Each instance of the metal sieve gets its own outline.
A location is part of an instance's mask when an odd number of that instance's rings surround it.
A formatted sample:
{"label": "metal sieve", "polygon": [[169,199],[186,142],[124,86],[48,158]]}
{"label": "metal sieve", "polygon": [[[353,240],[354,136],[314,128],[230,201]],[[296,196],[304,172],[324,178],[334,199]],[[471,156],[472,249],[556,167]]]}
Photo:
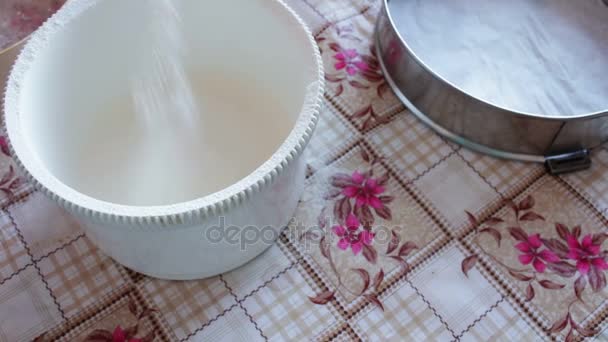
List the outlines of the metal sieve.
{"label": "metal sieve", "polygon": [[[561,173],[583,169],[590,166],[589,150],[608,140],[608,110],[562,116],[523,112],[492,103],[465,91],[441,75],[414,50],[398,27],[401,21],[412,20],[409,13],[402,11],[391,11],[391,4],[412,0],[385,0],[376,23],[376,50],[380,64],[388,83],[401,101],[420,119],[440,134],[468,148],[497,157],[525,161],[545,163],[551,173]],[[602,7],[602,2],[596,1]]]}

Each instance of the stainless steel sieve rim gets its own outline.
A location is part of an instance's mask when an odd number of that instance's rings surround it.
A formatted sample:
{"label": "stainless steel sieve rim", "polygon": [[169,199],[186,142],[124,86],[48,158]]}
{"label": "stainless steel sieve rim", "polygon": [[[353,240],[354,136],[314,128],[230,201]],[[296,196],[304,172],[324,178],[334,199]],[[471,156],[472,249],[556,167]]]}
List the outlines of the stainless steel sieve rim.
{"label": "stainless steel sieve rim", "polygon": [[545,162],[552,173],[568,172],[590,167],[589,150],[600,145],[608,140],[608,110],[566,116],[538,114],[519,111],[495,104],[468,93],[440,75],[414,52],[397,28],[395,13],[391,13],[388,0],[383,0],[375,28],[375,51],[381,68],[388,84],[397,96],[414,115],[439,134],[465,147],[496,157],[529,162]]}
{"label": "stainless steel sieve rim", "polygon": [[[420,58],[414,51],[402,36],[396,26],[388,4],[390,0],[383,0],[383,10],[386,14],[387,18],[401,42],[402,46],[406,49],[408,54],[422,67],[429,73],[433,75],[436,79],[451,87],[469,97],[487,105],[503,111],[507,114],[546,120],[567,121],[586,119],[590,119],[596,117],[608,116],[608,109],[592,112],[580,114],[566,115],[551,115],[532,113],[511,109],[505,106],[498,105],[489,101],[480,98],[465,91],[440,75]],[[378,40],[378,31],[376,28],[375,33],[376,50],[378,51],[379,47]],[[606,4],[608,0],[603,0]],[[385,76],[391,77],[385,73]],[[383,64],[382,58],[380,61]],[[379,21],[375,24],[378,25]]]}

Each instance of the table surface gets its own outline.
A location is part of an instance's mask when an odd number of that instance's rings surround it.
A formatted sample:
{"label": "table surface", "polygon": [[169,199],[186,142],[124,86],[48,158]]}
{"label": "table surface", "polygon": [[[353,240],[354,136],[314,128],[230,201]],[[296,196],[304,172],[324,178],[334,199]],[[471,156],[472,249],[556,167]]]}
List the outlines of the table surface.
{"label": "table surface", "polygon": [[[606,251],[608,195],[608,150],[604,147],[592,151],[594,163],[590,170],[558,177],[547,174],[541,165],[500,160],[475,153],[445,141],[410,114],[388,89],[373,52],[371,38],[380,1],[330,0],[288,0],[310,26],[321,49],[328,82],[319,125],[307,150],[309,169],[305,192],[296,212],[294,222],[267,252],[239,269],[209,279],[182,282],[153,279],[127,270],[96,249],[73,219],[21,178],[2,140],[0,191],[0,341],[50,340],[149,341],[365,340],[450,341],[520,341],[582,339],[608,341],[605,318],[608,314],[606,282]],[[325,237],[322,242],[301,228],[324,225]],[[344,222],[339,228],[326,221]]]}
{"label": "table surface", "polygon": [[32,32],[62,5],[67,0],[2,0],[0,3],[0,51],[11,46],[27,36]]}

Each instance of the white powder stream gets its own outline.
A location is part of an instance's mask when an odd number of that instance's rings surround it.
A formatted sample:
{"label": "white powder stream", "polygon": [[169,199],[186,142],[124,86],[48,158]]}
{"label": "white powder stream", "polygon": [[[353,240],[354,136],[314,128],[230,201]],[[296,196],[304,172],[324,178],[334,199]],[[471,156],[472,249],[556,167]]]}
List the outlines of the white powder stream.
{"label": "white powder stream", "polygon": [[601,0],[511,0],[507,1],[489,0],[391,0],[389,4],[393,17],[398,18],[397,25],[401,35],[419,57],[438,74],[456,86],[477,97],[500,106],[529,113],[566,116],[608,110],[608,6]]}
{"label": "white powder stream", "polygon": [[177,1],[169,0],[151,0],[148,7],[143,10],[148,17],[146,30],[150,38],[149,54],[142,59],[139,70],[134,75],[132,85],[132,94],[136,113],[139,117],[143,126],[151,134],[156,135],[166,133],[172,134],[171,130],[178,130],[181,135],[192,131],[200,117],[198,107],[183,63],[184,57],[187,52],[182,32],[180,13],[177,7]]}

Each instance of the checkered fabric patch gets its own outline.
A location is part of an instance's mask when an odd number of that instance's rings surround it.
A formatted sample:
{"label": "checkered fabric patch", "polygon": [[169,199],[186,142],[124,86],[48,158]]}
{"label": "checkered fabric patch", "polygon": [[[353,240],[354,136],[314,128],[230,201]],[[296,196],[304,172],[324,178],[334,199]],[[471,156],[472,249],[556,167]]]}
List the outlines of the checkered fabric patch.
{"label": "checkered fabric patch", "polygon": [[456,245],[452,244],[442,251],[418,272],[411,277],[411,282],[426,299],[455,335],[461,334],[471,324],[499,301],[502,297],[476,268],[469,271],[468,276],[464,275],[461,269],[461,262],[466,256],[458,249]]}
{"label": "checkered fabric patch", "polygon": [[467,149],[460,149],[459,154],[489,183],[500,193],[508,197],[512,194],[521,190],[521,185],[530,183],[525,181],[531,176],[540,174],[544,172],[544,168],[542,164],[534,163],[526,163],[495,158],[477,153]]}
{"label": "checkered fabric patch", "polygon": [[220,341],[243,342],[251,342],[264,341],[265,337],[257,330],[255,326],[242,308],[236,306],[222,316],[220,321],[213,321],[210,325],[193,336],[189,340],[193,342]]}
{"label": "checkered fabric patch", "polygon": [[399,339],[411,341],[448,341],[453,339],[453,337],[446,327],[408,283],[404,283],[401,287],[388,297],[383,299],[384,312],[376,307],[356,322],[358,327],[365,340],[376,341],[382,341],[394,339]]}
{"label": "checkered fabric patch", "polygon": [[453,152],[453,149],[447,144],[435,133],[408,112],[404,111],[396,116],[389,125],[384,125],[366,134],[366,136],[371,143],[375,150],[389,159],[400,172],[409,180],[414,179],[444,159]]}
{"label": "checkered fabric patch", "polygon": [[608,151],[603,148],[595,151],[592,155],[593,162],[591,168],[583,171],[562,176],[565,180],[573,186],[592,202],[600,210],[606,215],[608,212]]}
{"label": "checkered fabric patch", "polygon": [[28,255],[26,250],[19,238],[18,233],[7,215],[3,214],[0,217],[0,283],[4,283],[7,279],[22,269],[27,265],[31,263],[31,259]]}
{"label": "checkered fabric patch", "polygon": [[49,292],[34,267],[30,266],[16,276],[4,282],[0,288],[0,341],[28,341],[32,340],[41,333],[59,323],[62,318],[60,313]]}
{"label": "checkered fabric patch", "polygon": [[243,305],[257,323],[263,332],[269,339],[278,341],[311,339],[335,322],[335,318],[326,307],[313,304],[308,297],[314,294],[305,281],[295,268],[291,268],[267,286],[261,289],[243,302]]}
{"label": "checkered fabric patch", "polygon": [[44,259],[38,263],[42,273],[53,293],[56,297],[67,317],[74,315],[84,307],[90,305],[103,296],[117,288],[123,286],[126,282],[116,264],[107,256],[101,253],[85,236]]}
{"label": "checkered fabric patch", "polygon": [[495,341],[500,342],[523,341],[533,341],[540,340],[541,336],[537,335],[534,331],[507,302],[502,302],[463,335],[461,341],[466,342],[476,342]]}
{"label": "checkered fabric patch", "polygon": [[236,303],[233,297],[218,277],[195,281],[170,281],[155,279],[149,279],[140,286],[142,293],[149,298],[153,305],[162,312],[163,317],[179,339],[185,339],[195,333]]}
{"label": "checkered fabric patch", "polygon": [[321,110],[320,118],[315,131],[307,148],[306,152],[307,162],[315,169],[322,167],[329,154],[337,150],[358,138],[360,134],[354,127],[340,116],[326,100]]}
{"label": "checkered fabric patch", "polygon": [[447,220],[452,228],[459,229],[469,224],[465,212],[466,211],[476,214],[493,205],[493,203],[501,201],[500,195],[491,187],[471,168],[457,155],[455,154],[449,157],[443,162],[431,170],[414,183],[423,195]]}

